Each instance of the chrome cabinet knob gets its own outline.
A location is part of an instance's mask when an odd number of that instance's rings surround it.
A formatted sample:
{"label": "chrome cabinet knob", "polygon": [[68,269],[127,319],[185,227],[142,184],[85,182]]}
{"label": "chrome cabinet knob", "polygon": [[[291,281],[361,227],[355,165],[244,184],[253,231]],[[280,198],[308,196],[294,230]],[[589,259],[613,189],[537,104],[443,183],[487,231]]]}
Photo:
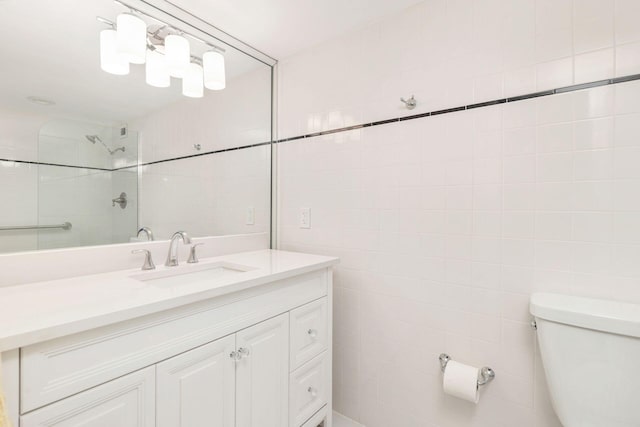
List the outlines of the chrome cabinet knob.
{"label": "chrome cabinet knob", "polygon": [[316,329],[309,329],[307,332],[308,335],[313,339],[317,338],[318,332]]}
{"label": "chrome cabinet knob", "polygon": [[250,353],[250,350],[247,348],[242,347],[238,349],[238,353],[239,359],[245,358],[249,357]]}
{"label": "chrome cabinet knob", "polygon": [[310,393],[313,398],[317,397],[318,393],[317,389],[313,387],[309,387],[307,391]]}

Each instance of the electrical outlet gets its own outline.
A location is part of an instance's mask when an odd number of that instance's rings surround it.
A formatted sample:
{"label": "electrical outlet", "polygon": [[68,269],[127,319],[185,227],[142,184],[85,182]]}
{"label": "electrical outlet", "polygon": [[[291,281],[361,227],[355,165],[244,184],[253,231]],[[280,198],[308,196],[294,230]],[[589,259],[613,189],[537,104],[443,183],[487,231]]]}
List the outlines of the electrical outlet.
{"label": "electrical outlet", "polygon": [[308,229],[312,228],[311,227],[310,208],[300,208],[300,212],[299,223],[300,228]]}
{"label": "electrical outlet", "polygon": [[246,225],[255,225],[255,208],[253,207],[249,207],[247,208],[246,217]]}

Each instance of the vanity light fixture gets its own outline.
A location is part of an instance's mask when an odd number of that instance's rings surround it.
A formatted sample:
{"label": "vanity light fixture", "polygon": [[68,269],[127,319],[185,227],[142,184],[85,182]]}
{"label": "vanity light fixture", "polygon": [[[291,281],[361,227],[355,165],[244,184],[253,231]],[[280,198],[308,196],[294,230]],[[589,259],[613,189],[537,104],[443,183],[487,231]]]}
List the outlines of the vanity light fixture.
{"label": "vanity light fixture", "polygon": [[144,64],[146,59],[147,41],[147,25],[141,18],[131,13],[123,13],[117,16],[116,24],[117,42],[117,49],[120,55],[125,58],[128,62],[135,64]]}
{"label": "vanity light fixture", "polygon": [[204,85],[207,89],[214,90],[221,90],[226,87],[225,68],[225,62],[224,57],[219,51],[208,51],[203,54],[204,81]]}
{"label": "vanity light fixture", "polygon": [[153,87],[165,88],[170,86],[170,77],[164,55],[157,50],[148,49],[147,52],[147,56],[145,68],[146,83]]}
{"label": "vanity light fixture", "polygon": [[[130,64],[146,64],[145,79],[150,86],[165,88],[170,86],[172,77],[183,79],[182,92],[186,97],[199,98],[204,96],[204,88],[212,90],[223,90],[226,86],[224,50],[197,37],[165,23],[153,16],[132,7],[119,0],[113,0],[130,11],[118,15],[115,22],[98,16],[97,20],[111,27],[100,32],[101,68],[106,72],[117,75],[125,75],[130,73]],[[192,55],[190,42],[187,37],[198,43],[204,44],[208,50],[200,57]],[[160,23],[149,26],[139,15],[147,16]]]}
{"label": "vanity light fixture", "polygon": [[100,53],[101,69],[108,73],[116,75],[125,75],[129,74],[130,70],[129,62],[124,57],[119,54],[117,47],[117,31],[113,28],[100,31]]}
{"label": "vanity light fixture", "polygon": [[187,70],[182,80],[182,95],[193,98],[200,98],[204,96],[203,74],[203,70],[202,66],[196,63],[188,63]]}
{"label": "vanity light fixture", "polygon": [[191,60],[190,45],[187,39],[180,35],[172,34],[165,37],[165,58],[169,74],[173,77],[182,78],[186,75]]}

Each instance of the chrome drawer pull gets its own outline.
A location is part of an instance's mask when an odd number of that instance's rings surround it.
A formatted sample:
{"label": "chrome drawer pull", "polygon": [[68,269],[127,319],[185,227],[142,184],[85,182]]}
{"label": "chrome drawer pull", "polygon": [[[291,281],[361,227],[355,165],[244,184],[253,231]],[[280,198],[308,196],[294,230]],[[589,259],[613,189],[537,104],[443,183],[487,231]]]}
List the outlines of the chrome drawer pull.
{"label": "chrome drawer pull", "polygon": [[312,387],[309,387],[307,391],[310,393],[313,398],[317,397],[318,392],[316,391],[318,390]]}
{"label": "chrome drawer pull", "polygon": [[315,339],[316,338],[318,333],[317,330],[313,329],[309,329],[307,332],[309,336],[313,339]]}

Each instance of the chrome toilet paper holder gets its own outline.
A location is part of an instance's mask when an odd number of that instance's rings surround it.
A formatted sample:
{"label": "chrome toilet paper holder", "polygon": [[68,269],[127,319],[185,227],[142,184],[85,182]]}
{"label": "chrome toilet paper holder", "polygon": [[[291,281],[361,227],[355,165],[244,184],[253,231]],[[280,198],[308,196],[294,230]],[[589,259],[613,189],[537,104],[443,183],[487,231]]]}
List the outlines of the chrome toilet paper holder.
{"label": "chrome toilet paper holder", "polygon": [[[482,386],[492,381],[495,377],[495,373],[492,368],[488,367],[481,367],[478,377],[478,386]],[[440,364],[442,373],[444,373],[447,365],[451,358],[448,354],[442,353],[439,357]]]}

